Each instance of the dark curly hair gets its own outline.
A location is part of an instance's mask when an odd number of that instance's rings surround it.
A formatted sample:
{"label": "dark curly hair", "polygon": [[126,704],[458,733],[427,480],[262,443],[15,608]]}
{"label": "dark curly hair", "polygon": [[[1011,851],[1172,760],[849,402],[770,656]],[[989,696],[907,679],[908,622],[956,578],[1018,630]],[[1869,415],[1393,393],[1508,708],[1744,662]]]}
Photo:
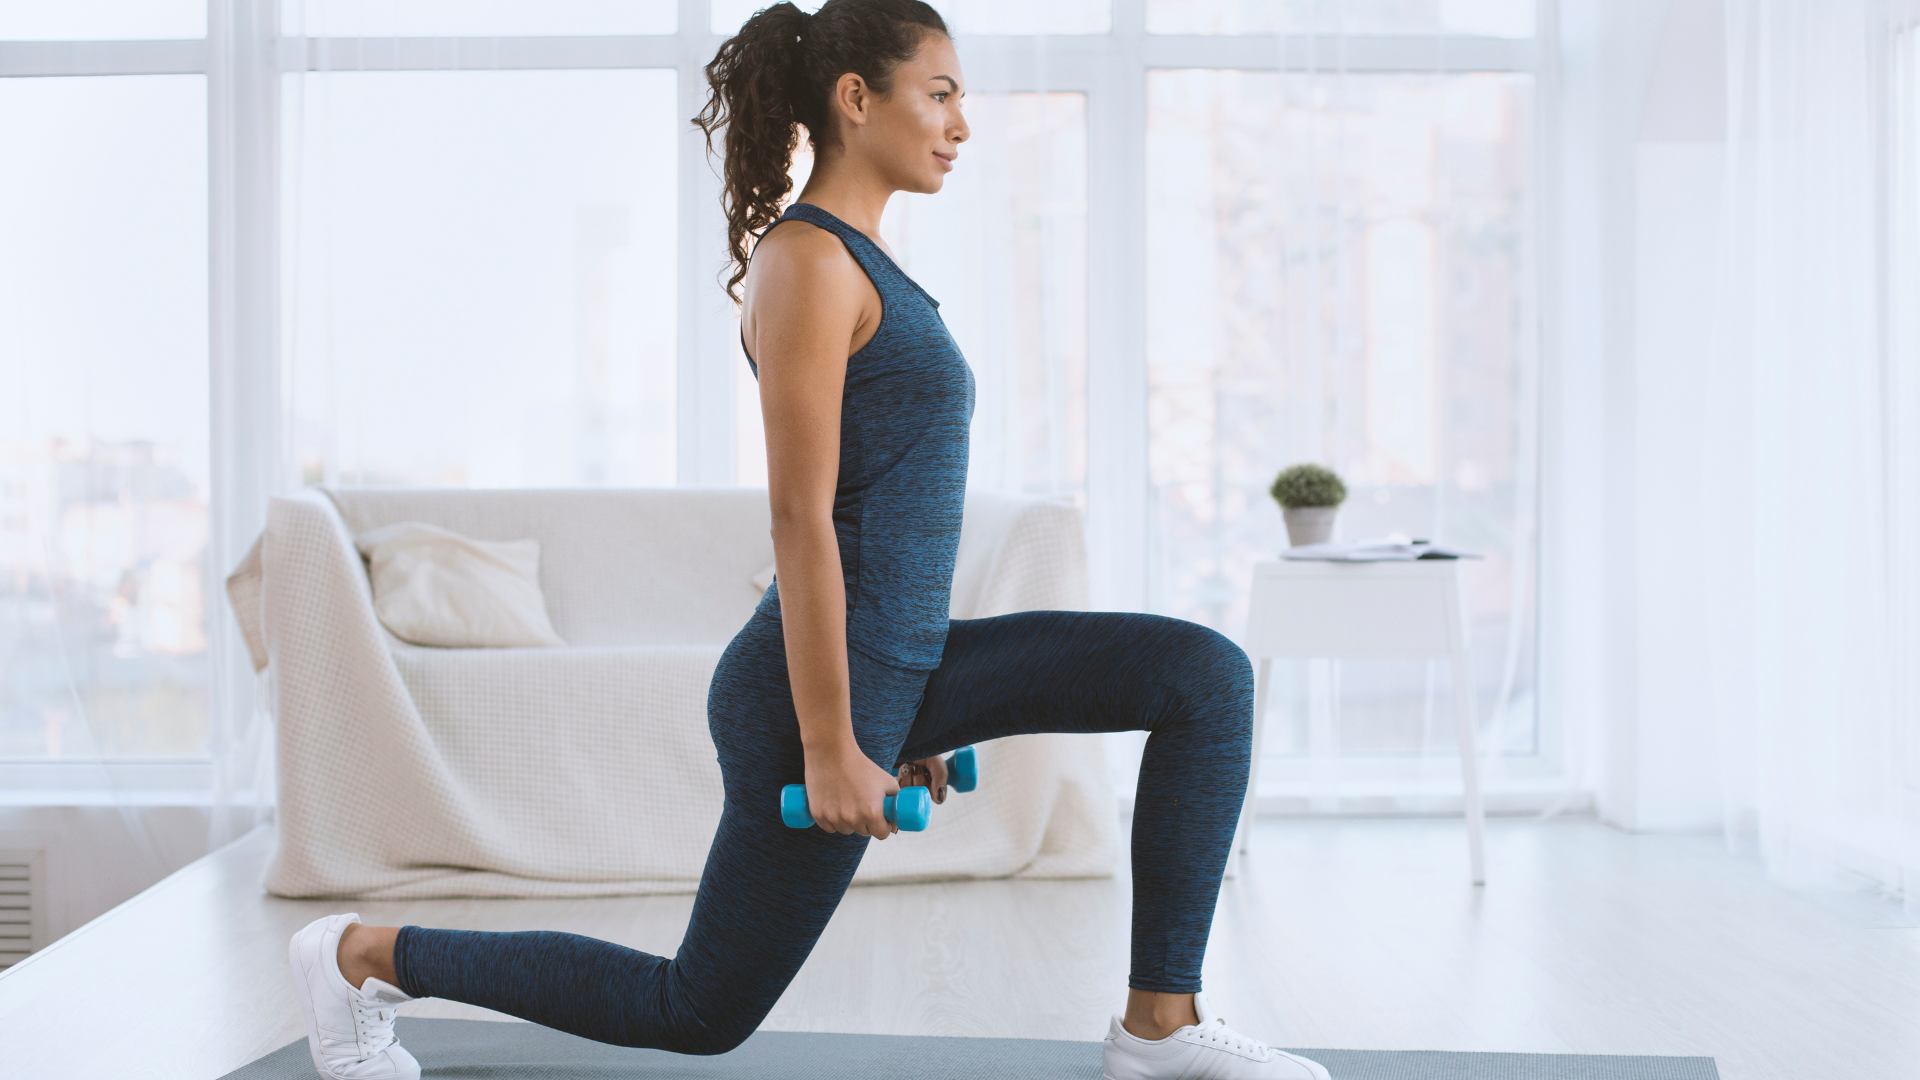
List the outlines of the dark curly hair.
{"label": "dark curly hair", "polygon": [[705,132],[710,154],[716,133],[725,128],[722,202],[728,221],[730,276],[724,281],[729,296],[739,302],[738,287],[746,273],[750,236],[776,221],[792,186],[788,171],[798,143],[797,126],[804,126],[815,152],[830,146],[835,134],[827,106],[833,88],[843,73],[856,73],[880,95],[890,94],[894,69],[913,57],[927,33],[949,34],[945,21],[931,6],[918,0],[829,0],[811,16],[789,2],[776,3],[756,13],[722,46],[705,69],[711,97],[693,122]]}

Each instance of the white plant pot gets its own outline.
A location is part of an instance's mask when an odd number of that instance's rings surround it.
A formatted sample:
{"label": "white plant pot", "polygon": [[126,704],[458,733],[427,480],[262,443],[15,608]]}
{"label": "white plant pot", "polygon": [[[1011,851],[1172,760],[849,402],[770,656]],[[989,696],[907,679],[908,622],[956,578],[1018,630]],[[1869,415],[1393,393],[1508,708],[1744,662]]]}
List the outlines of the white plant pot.
{"label": "white plant pot", "polygon": [[1331,539],[1339,506],[1326,507],[1301,507],[1284,509],[1283,514],[1291,545],[1296,547],[1326,542]]}

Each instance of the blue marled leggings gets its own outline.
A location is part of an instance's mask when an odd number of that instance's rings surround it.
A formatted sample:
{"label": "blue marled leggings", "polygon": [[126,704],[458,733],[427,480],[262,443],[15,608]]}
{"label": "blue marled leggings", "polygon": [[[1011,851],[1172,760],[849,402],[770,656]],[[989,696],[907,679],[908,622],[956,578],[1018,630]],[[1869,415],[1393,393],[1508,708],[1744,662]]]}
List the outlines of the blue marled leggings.
{"label": "blue marled leggings", "polygon": [[[952,622],[939,669],[929,672],[893,668],[849,649],[853,726],[869,758],[888,768],[978,742],[1022,733],[1148,730],[1134,812],[1131,988],[1174,993],[1197,991],[1208,933],[1248,774],[1253,682],[1243,651],[1210,629],[1177,619],[1136,613],[1042,611]],[[800,968],[835,911],[869,842],[867,837],[783,828],[778,813],[778,791],[805,774],[779,622],[757,614],[732,641],[717,668],[709,694],[710,725],[725,781],[725,804],[685,937],[672,960],[574,934],[544,931],[505,933],[402,927],[393,957],[400,987],[409,994],[471,1003],[599,1041],[697,1054],[725,1053],[754,1031]]]}

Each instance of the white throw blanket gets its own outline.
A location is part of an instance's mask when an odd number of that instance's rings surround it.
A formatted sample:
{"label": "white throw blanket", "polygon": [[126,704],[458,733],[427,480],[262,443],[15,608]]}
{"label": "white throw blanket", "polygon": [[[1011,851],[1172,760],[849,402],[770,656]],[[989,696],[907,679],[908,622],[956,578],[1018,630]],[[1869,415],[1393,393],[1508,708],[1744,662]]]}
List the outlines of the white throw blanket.
{"label": "white throw blanket", "polygon": [[[268,891],[287,897],[552,897],[687,892],[695,889],[722,805],[721,776],[707,729],[706,688],[721,651],[760,598],[752,576],[772,560],[763,490],[514,491],[311,489],[272,500],[266,532],[227,584],[257,668],[268,667],[279,754],[278,848],[265,876]],[[937,807],[932,829],[871,845],[855,883],[967,878],[1107,876],[1117,866],[1119,831],[1099,735],[1034,735],[981,744],[982,785]],[[538,539],[542,590],[564,649],[434,649],[402,643],[379,623],[353,535],[399,521],[424,521],[480,540]],[[1085,544],[1077,510],[1048,501],[971,491],[955,578],[954,617],[1085,607]]]}

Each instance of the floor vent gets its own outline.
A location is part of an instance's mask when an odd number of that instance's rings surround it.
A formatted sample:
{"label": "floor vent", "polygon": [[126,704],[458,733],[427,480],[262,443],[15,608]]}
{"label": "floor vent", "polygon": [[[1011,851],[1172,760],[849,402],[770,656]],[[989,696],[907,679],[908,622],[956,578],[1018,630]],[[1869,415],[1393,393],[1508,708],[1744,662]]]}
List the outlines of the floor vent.
{"label": "floor vent", "polygon": [[0,850],[0,969],[5,969],[22,960],[44,943],[45,911],[45,852],[37,850]]}

